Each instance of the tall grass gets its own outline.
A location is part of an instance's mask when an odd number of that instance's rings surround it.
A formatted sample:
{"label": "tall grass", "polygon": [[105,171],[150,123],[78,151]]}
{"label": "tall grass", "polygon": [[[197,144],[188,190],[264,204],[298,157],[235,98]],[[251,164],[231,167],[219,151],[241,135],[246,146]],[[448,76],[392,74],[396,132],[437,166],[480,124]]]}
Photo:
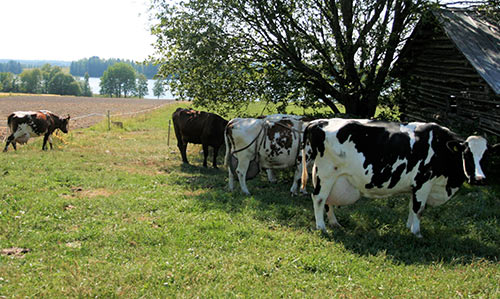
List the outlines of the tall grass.
{"label": "tall grass", "polygon": [[147,298],[184,297],[273,297],[350,297],[474,297],[499,298],[500,267],[498,262],[500,238],[498,186],[477,188],[467,186],[447,204],[426,210],[422,222],[423,239],[416,239],[405,227],[409,197],[405,196],[363,201],[336,211],[343,228],[322,233],[315,230],[310,196],[290,197],[291,171],[280,172],[280,184],[269,184],[263,174],[248,183],[253,196],[227,191],[227,174],[225,169],[202,168],[201,146],[189,145],[188,155],[192,164],[183,166],[172,131],[167,147],[168,121],[177,104],[135,118],[121,119],[125,127],[108,130],[106,122],[84,130],[73,131],[56,140],[54,151],[41,152],[41,139],[0,155],[0,249],[24,248],[25,252],[0,255],[0,295],[9,298],[118,297]]}

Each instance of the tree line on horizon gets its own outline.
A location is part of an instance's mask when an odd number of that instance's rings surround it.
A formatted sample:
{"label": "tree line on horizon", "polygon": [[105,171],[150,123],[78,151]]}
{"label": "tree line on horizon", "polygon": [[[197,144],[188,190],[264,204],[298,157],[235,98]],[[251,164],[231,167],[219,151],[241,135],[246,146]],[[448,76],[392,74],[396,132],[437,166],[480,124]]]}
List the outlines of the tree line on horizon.
{"label": "tree line on horizon", "polygon": [[[93,97],[89,82],[90,75],[85,72],[83,80],[68,73],[58,66],[52,66],[48,63],[39,68],[24,69],[20,74],[15,74],[11,72],[0,72],[0,92],[16,93],[47,94],[67,95]],[[133,96],[141,98],[148,94],[148,86],[147,79],[145,75],[135,70],[129,63],[119,62],[108,67],[100,78],[100,94],[112,97],[123,97]],[[153,94],[159,98],[165,93],[164,84],[164,80],[160,78],[156,80],[153,90]]]}
{"label": "tree line on horizon", "polygon": [[114,58],[108,59],[102,59],[94,55],[93,57],[81,59],[80,60],[71,62],[70,69],[70,73],[74,76],[78,76],[83,77],[85,73],[88,73],[90,77],[98,78],[102,77],[105,71],[111,66],[118,63],[124,63],[130,65],[137,72],[146,76],[146,78],[151,79],[156,75],[158,71],[158,67],[152,64],[147,64],[137,63],[131,60],[115,59]]}
{"label": "tree line on horizon", "polygon": [[22,72],[23,68],[20,62],[11,60],[5,63],[0,63],[0,73],[8,73],[19,74]]}
{"label": "tree line on horizon", "polygon": [[39,68],[35,68],[25,69],[21,72],[17,74],[12,72],[0,72],[0,92],[18,93],[19,92],[37,94],[52,94],[63,95],[86,96],[93,96],[90,88],[88,75],[82,80],[75,78],[66,72],[59,66],[51,66],[50,64],[46,64]]}
{"label": "tree line on horizon", "polygon": [[[70,74],[79,77],[84,77],[86,72],[91,77],[100,78],[108,67],[121,62],[131,65],[138,73],[143,74],[149,79],[151,79],[158,73],[158,67],[150,63],[148,64],[137,63],[131,60],[121,59],[102,59],[96,56],[93,57],[81,59],[77,61],[73,61],[69,64]],[[41,61],[26,61],[8,60],[10,61],[2,60],[6,62],[0,62],[0,73],[12,73],[18,75],[22,73],[26,69],[32,69],[39,68],[46,64],[54,65],[54,63]],[[56,66],[63,67],[62,65],[57,64],[56,60]]]}

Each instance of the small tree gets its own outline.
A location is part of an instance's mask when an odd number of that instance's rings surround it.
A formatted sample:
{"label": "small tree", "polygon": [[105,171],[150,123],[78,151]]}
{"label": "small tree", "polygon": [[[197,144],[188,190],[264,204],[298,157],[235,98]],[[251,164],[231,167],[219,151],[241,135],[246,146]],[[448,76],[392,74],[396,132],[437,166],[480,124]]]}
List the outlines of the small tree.
{"label": "small tree", "polygon": [[82,95],[86,97],[92,97],[92,91],[90,87],[89,80],[89,75],[87,71],[84,76],[84,81],[81,87],[82,91]]}
{"label": "small tree", "polygon": [[16,77],[15,75],[9,72],[7,73],[0,73],[0,81],[2,85],[2,89],[0,89],[4,92],[17,92],[18,90],[17,82]]}
{"label": "small tree", "polygon": [[139,74],[137,79],[136,94],[139,98],[144,98],[144,96],[148,94],[148,82],[146,76],[143,74]]}
{"label": "small tree", "polygon": [[[61,68],[57,66],[52,66],[49,64],[44,64],[40,69],[40,70],[42,74],[42,83],[41,81],[42,90],[41,92],[46,94],[49,93],[54,93],[49,91],[50,87],[49,88],[50,83],[55,76],[63,72]],[[61,93],[57,93],[55,94],[59,94]]]}
{"label": "small tree", "polygon": [[82,92],[80,86],[73,76],[66,74],[62,72],[57,72],[51,79],[48,84],[48,93],[62,95],[74,95],[76,96],[81,95]]}
{"label": "small tree", "polygon": [[21,85],[21,89],[23,92],[32,93],[40,93],[42,89],[42,72],[38,69],[32,69],[30,70],[24,70],[20,75]]}
{"label": "small tree", "polygon": [[155,81],[154,85],[153,90],[154,97],[155,95],[159,100],[160,96],[161,96],[165,94],[164,83],[163,79],[159,78]]}
{"label": "small tree", "polygon": [[126,97],[134,92],[136,88],[136,73],[132,66],[128,64],[124,63],[116,63],[108,68],[103,74],[100,84],[101,90],[100,94],[108,94],[106,95],[121,97],[122,93]]}

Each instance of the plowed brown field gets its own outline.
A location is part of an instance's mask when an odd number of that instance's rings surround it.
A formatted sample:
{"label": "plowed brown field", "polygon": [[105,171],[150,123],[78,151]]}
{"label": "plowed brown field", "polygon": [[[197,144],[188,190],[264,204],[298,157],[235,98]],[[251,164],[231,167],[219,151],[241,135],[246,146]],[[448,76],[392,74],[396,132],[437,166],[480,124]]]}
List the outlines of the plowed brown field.
{"label": "plowed brown field", "polygon": [[119,115],[131,115],[148,111],[173,102],[173,100],[128,99],[120,98],[99,98],[77,97],[51,96],[28,96],[14,96],[0,97],[0,142],[8,134],[7,123],[7,118],[9,114],[15,111],[27,111],[48,110],[60,116],[65,116],[69,114],[71,117],[70,127],[71,129],[88,127],[104,119],[109,110],[110,116]]}

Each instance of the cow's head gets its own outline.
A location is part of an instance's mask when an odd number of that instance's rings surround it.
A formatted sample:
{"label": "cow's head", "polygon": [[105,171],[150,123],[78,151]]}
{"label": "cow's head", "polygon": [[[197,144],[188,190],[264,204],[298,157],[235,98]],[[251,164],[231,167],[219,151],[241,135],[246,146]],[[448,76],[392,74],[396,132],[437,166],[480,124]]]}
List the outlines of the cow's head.
{"label": "cow's head", "polygon": [[469,136],[465,142],[453,141],[449,141],[447,144],[448,148],[453,152],[461,153],[464,173],[469,184],[484,184],[486,177],[481,167],[481,162],[486,155],[487,154],[498,154],[500,151],[500,143],[493,146],[488,146],[485,138],[478,136]]}
{"label": "cow's head", "polygon": [[69,113],[68,116],[65,118],[60,118],[60,130],[65,133],[68,133],[69,123],[70,117]]}

